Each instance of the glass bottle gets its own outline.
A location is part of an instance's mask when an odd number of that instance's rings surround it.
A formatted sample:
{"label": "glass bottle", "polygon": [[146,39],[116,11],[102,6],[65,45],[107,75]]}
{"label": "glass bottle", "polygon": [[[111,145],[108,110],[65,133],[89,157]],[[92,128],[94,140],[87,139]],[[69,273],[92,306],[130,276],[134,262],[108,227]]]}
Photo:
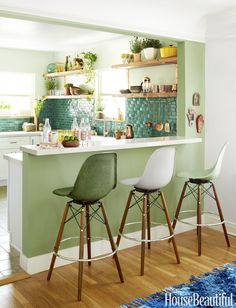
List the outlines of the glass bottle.
{"label": "glass bottle", "polygon": [[51,127],[49,121],[49,120],[47,117],[45,120],[45,124],[43,130],[43,143],[50,143],[51,141]]}
{"label": "glass bottle", "polygon": [[77,120],[76,116],[75,118],[74,116],[73,121],[71,126],[71,130],[73,131],[75,136],[79,137],[79,126]]}
{"label": "glass bottle", "polygon": [[85,121],[86,137],[86,141],[90,141],[91,139],[91,126],[89,120],[89,118],[86,118]]}
{"label": "glass bottle", "polygon": [[82,144],[85,144],[86,140],[86,131],[85,122],[84,118],[81,118],[80,126],[79,130],[80,128],[80,139]]}

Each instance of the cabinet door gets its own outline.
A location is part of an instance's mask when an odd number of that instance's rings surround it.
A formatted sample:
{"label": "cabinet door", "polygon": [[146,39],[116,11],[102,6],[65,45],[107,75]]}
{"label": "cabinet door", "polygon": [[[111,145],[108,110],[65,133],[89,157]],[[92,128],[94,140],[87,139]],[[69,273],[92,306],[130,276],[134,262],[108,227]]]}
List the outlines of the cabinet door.
{"label": "cabinet door", "polygon": [[6,154],[11,153],[15,151],[12,149],[0,149],[0,181],[5,180],[7,180],[8,176],[8,161],[3,157],[5,153]]}

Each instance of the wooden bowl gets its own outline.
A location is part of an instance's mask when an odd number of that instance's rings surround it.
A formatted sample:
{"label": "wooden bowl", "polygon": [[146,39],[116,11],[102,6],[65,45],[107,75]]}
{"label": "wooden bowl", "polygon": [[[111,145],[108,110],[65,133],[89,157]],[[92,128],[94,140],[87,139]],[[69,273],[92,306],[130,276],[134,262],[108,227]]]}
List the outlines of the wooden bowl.
{"label": "wooden bowl", "polygon": [[63,141],[62,144],[64,147],[78,147],[79,145],[79,141],[75,140],[73,141]]}

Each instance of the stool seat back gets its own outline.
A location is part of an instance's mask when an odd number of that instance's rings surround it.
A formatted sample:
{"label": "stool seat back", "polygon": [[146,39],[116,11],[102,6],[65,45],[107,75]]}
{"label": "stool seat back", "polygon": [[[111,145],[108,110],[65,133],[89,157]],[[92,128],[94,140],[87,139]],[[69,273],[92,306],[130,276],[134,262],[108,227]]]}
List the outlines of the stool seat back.
{"label": "stool seat back", "polygon": [[71,193],[69,194],[74,200],[81,201],[97,201],[106,196],[110,191],[116,187],[117,183],[117,155],[114,153],[102,153],[100,154],[96,154],[89,157],[87,159],[82,166],[80,170]]}
{"label": "stool seat back", "polygon": [[164,147],[166,148],[161,148],[155,151],[151,156],[148,161],[146,165],[142,176],[139,181],[135,186],[137,188],[147,190],[152,190],[159,189],[165,186],[170,182],[174,172],[175,160],[175,147]]}

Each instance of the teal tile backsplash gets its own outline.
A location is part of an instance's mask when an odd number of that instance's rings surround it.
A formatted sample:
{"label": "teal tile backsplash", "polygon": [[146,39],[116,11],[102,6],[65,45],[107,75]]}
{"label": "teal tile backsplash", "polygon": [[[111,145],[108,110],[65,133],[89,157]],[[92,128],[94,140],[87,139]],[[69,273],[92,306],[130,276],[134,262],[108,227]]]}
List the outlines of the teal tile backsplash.
{"label": "teal tile backsplash", "polygon": [[24,122],[28,122],[33,123],[33,117],[31,118],[0,118],[0,130],[1,132],[12,131],[20,131],[22,130],[22,126]]}
{"label": "teal tile backsplash", "polygon": [[[159,136],[167,136],[176,135],[177,127],[177,101],[175,97],[168,98],[128,98],[126,101],[125,122],[121,122],[109,121],[105,124],[110,136],[114,136],[114,130],[124,130],[126,124],[132,124],[134,128],[134,136],[137,138]],[[45,118],[49,118],[52,129],[70,129],[73,118],[76,116],[79,124],[82,117],[89,117],[91,125],[97,130],[99,135],[102,135],[104,130],[104,121],[94,121],[95,109],[95,103],[93,99],[89,100],[83,99],[47,99],[45,102],[38,121],[43,123]],[[167,121],[170,126],[170,132],[160,131],[155,130],[156,124],[161,122],[164,126]],[[148,127],[144,124],[149,121],[153,123],[151,127]]]}
{"label": "teal tile backsplash", "polygon": [[[169,98],[128,98],[126,102],[126,118],[125,122],[114,122],[110,121],[106,123],[106,127],[109,132],[109,136],[114,136],[114,131],[119,129],[120,130],[124,130],[127,123],[132,124],[134,129],[134,137],[139,138],[145,137],[164,136],[173,136],[177,134],[177,102],[175,97],[171,97]],[[155,128],[157,123],[161,122],[164,126],[167,121],[170,126],[170,132],[161,131],[157,131]],[[96,127],[98,134],[102,135],[104,128],[104,121],[96,121]],[[149,121],[152,122],[152,127],[148,127],[144,124]]]}
{"label": "teal tile backsplash", "polygon": [[79,125],[81,118],[86,117],[90,118],[90,123],[92,123],[94,116],[94,99],[89,100],[83,99],[47,99],[44,103],[43,107],[40,113],[39,123],[44,123],[45,118],[49,118],[51,126],[53,130],[60,129],[66,129],[64,130],[70,129],[74,117],[76,117]]}

